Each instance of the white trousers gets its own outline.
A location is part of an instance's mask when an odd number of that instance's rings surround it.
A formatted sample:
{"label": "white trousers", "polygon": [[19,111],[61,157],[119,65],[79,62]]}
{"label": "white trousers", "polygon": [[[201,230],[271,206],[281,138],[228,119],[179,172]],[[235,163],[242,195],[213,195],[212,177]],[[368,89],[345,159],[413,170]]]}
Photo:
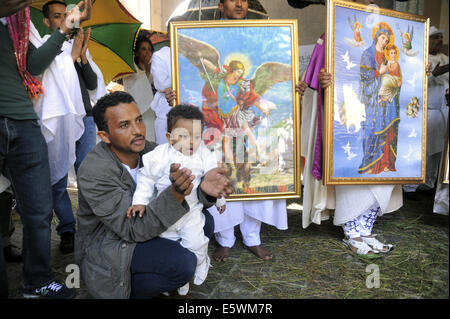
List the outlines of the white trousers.
{"label": "white trousers", "polygon": [[[244,214],[244,220],[240,225],[240,229],[243,239],[244,244],[249,247],[261,245],[260,234],[261,225],[261,221]],[[234,232],[234,227],[218,232],[215,235],[216,240],[222,247],[226,247],[230,248],[233,247],[236,239]]]}
{"label": "white trousers", "polygon": [[444,184],[438,183],[436,190],[435,199],[434,201],[433,212],[438,214],[445,215],[449,215],[449,184]]}
{"label": "white trousers", "polygon": [[380,210],[380,208],[376,202],[374,205],[367,210],[362,214],[354,219],[349,221],[342,225],[344,232],[345,236],[352,238],[356,238],[362,236],[367,236],[371,235],[374,223]]}
{"label": "white trousers", "polygon": [[176,241],[179,241],[182,246],[188,249],[196,255],[197,261],[197,265],[194,277],[194,284],[199,285],[203,283],[207,276],[210,265],[210,259],[208,255],[208,247],[209,239],[205,236],[203,228],[205,223],[205,219],[204,215],[201,211],[201,209],[192,209],[178,221],[159,236],[160,237]]}

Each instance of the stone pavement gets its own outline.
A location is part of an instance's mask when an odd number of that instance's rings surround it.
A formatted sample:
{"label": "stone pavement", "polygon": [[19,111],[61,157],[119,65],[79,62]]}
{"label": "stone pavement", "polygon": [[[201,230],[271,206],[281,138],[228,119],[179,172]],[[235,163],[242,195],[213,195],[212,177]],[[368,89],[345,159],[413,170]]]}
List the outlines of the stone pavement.
{"label": "stone pavement", "polygon": [[[355,255],[342,245],[342,230],[332,224],[332,218],[318,226],[314,224],[304,230],[301,225],[301,201],[289,201],[288,220],[289,230],[280,231],[271,226],[263,225],[261,232],[263,245],[274,253],[274,260],[264,262],[256,258],[242,245],[239,231],[236,230],[237,241],[227,262],[221,263],[213,261],[207,280],[200,286],[191,285],[191,290],[185,299],[211,299],[246,298],[251,299],[352,298],[449,298],[449,259],[448,216],[432,214],[433,195],[422,195],[421,201],[405,200],[403,207],[398,211],[378,218],[374,230],[379,238],[395,245],[395,249],[389,254],[376,259],[368,259]],[[52,264],[57,280],[64,282],[69,274],[66,270],[67,266],[75,263],[73,254],[62,255],[58,249],[59,239],[55,230],[58,221],[54,218],[52,226]],[[10,293],[10,298],[22,298],[22,264],[7,264]],[[19,217],[14,213],[16,229],[12,239],[14,244],[21,246],[22,230]],[[371,288],[367,283],[368,277],[376,267],[379,272],[378,288]],[[86,299],[91,298],[82,281],[75,298]],[[76,190],[70,190],[74,208],[77,206]],[[217,246],[213,238],[209,248],[211,255]]]}

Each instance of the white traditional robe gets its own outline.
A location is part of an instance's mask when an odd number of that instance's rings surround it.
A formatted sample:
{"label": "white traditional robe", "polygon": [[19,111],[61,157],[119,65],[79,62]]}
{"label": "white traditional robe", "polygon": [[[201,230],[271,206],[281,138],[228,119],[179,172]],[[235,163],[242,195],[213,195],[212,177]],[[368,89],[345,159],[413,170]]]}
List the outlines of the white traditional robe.
{"label": "white traditional robe", "polygon": [[155,126],[156,144],[162,144],[167,142],[166,134],[167,130],[167,120],[166,116],[172,107],[167,102],[165,95],[162,91],[167,88],[172,88],[171,73],[171,68],[170,47],[164,47],[153,54],[152,59],[151,73],[153,77],[155,87],[157,91],[151,104],[151,107],[155,113],[156,116],[155,121]]}
{"label": "white traditional robe", "polygon": [[[428,101],[427,124],[427,156],[442,152],[444,148],[447,126],[448,112],[448,108],[446,104],[445,91],[449,86],[449,74],[448,72],[437,77],[431,75],[428,79]],[[449,58],[445,54],[439,53],[436,55],[429,54],[429,60],[432,64],[432,71],[439,62],[441,67],[442,66],[449,63]]]}
{"label": "white traditional robe", "polygon": [[281,230],[285,230],[288,228],[287,221],[287,217],[286,200],[282,199],[283,200],[258,200],[230,202],[227,202],[226,211],[220,215],[215,207],[209,208],[209,211],[214,218],[215,226],[215,233],[232,228],[237,225],[241,224],[244,220],[244,215],[247,215],[259,221],[276,227]]}
{"label": "white traditional robe", "polygon": [[147,78],[146,72],[140,69],[135,65],[137,71],[136,73],[126,77],[123,80],[124,90],[133,96],[139,109],[141,114],[143,115],[143,119],[146,126],[146,140],[155,142],[155,113],[150,106],[154,98],[151,83],[152,85],[153,78],[151,74]]}
{"label": "white traditional robe", "polygon": [[303,205],[302,224],[303,228],[308,227],[311,223],[320,224],[322,220],[327,217],[322,217],[322,213],[327,209],[327,202],[332,200],[334,196],[327,196],[327,187],[323,185],[322,181],[315,178],[311,172],[314,160],[315,144],[317,128],[317,103],[318,95],[317,91],[307,88],[304,94],[301,105],[302,111],[301,136],[301,154],[305,159],[305,163],[302,182],[304,186],[303,193]]}
{"label": "white traditional robe", "polygon": [[[42,75],[41,79],[44,90],[44,94],[36,101],[35,110],[38,115],[40,120],[42,133],[47,143],[50,169],[50,176],[52,185],[56,183],[67,174],[74,163],[76,159],[76,142],[82,135],[84,131],[83,117],[86,115],[78,77],[71,54],[72,48],[72,42],[65,41],[62,47],[62,52],[55,59]],[[90,93],[91,99],[95,101],[106,94],[106,89],[104,84],[103,75],[88,53],[88,59],[91,67],[97,76],[97,89]],[[30,33],[30,42],[37,48],[41,46],[50,36],[46,35],[42,39],[33,24],[31,24]]]}

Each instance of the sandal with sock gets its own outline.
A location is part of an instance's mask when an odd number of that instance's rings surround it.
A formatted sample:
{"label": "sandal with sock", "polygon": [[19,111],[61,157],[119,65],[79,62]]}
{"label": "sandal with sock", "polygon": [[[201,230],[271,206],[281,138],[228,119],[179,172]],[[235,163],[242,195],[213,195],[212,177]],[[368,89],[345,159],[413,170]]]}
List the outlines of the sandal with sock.
{"label": "sandal with sock", "polygon": [[343,243],[355,253],[359,255],[374,255],[380,253],[376,250],[375,250],[363,241],[358,241],[352,238],[347,237],[343,239]]}
{"label": "sandal with sock", "polygon": [[390,244],[385,244],[379,241],[374,237],[377,235],[373,234],[375,235],[364,236],[360,236],[363,240],[369,247],[382,253],[387,253],[391,251],[394,247],[394,245]]}

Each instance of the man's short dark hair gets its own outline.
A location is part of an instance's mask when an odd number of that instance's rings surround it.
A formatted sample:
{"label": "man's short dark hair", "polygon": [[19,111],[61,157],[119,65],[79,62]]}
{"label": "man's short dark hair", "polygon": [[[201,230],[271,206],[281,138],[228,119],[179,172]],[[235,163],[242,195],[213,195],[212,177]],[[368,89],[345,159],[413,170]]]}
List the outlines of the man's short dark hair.
{"label": "man's short dark hair", "polygon": [[197,106],[186,104],[180,104],[171,109],[167,114],[167,131],[170,133],[178,120],[181,119],[189,119],[200,120],[202,124],[202,129],[204,124],[204,118],[203,114]]}
{"label": "man's short dark hair", "polygon": [[50,12],[50,6],[54,4],[58,4],[63,5],[66,7],[67,7],[67,4],[66,3],[62,1],[53,0],[51,1],[46,2],[42,8],[42,11],[45,18],[49,18]]}
{"label": "man's short dark hair", "polygon": [[104,131],[109,132],[108,127],[107,120],[105,116],[106,111],[109,107],[113,107],[118,105],[122,103],[127,104],[135,102],[134,98],[129,94],[125,92],[121,91],[117,91],[106,95],[99,99],[96,104],[93,108],[93,117],[99,131]]}

